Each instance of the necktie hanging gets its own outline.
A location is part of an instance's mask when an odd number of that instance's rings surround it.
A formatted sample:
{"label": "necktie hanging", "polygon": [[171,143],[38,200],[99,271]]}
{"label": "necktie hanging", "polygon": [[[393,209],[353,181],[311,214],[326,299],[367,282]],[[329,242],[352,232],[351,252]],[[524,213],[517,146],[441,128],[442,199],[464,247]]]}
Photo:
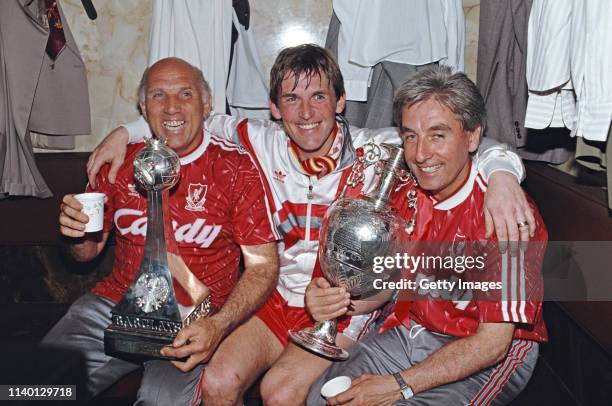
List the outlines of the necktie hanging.
{"label": "necktie hanging", "polygon": [[63,27],[56,0],[45,0],[47,19],[49,27],[49,35],[45,51],[54,62],[57,57],[65,47],[66,41],[63,29]]}

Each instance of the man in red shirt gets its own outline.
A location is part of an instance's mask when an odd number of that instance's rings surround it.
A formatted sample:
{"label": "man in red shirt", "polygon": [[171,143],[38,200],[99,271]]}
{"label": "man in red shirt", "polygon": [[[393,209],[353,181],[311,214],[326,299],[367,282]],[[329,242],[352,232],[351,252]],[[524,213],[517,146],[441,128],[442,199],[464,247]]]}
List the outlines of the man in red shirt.
{"label": "man in red shirt", "polygon": [[[410,219],[414,211],[407,203],[407,188],[417,189],[416,228],[411,240],[420,243],[418,252],[408,242],[405,249],[423,261],[405,272],[406,289],[400,290],[393,314],[386,320],[381,332],[364,338],[352,348],[350,361],[333,364],[312,387],[307,401],[308,405],[325,404],[320,392],[323,384],[336,376],[347,375],[353,379],[351,388],[326,401],[331,405],[357,405],[426,404],[431,405],[508,403],[525,387],[535,367],[539,343],[548,339],[541,313],[542,279],[540,274],[547,237],[546,229],[534,205],[529,203],[537,224],[535,236],[515,254],[498,250],[495,237],[485,238],[485,220],[482,212],[486,183],[473,167],[471,154],[477,149],[485,122],[484,103],[475,85],[462,73],[452,74],[449,68],[441,66],[420,71],[400,87],[394,101],[395,119],[399,123],[407,163],[419,183],[402,188],[394,197],[394,206],[402,217]],[[347,312],[346,293],[342,288],[331,288],[323,278],[312,281],[306,293],[306,306],[316,320],[336,317]],[[436,257],[453,262],[448,267]],[[473,257],[468,268],[468,257]]]}
{"label": "man in red shirt", "polygon": [[[203,376],[204,364],[212,355],[222,339],[253,314],[275,287],[278,276],[278,264],[275,241],[278,237],[267,209],[262,180],[250,154],[241,147],[216,137],[204,129],[202,123],[210,112],[210,90],[200,70],[177,58],[168,58],[158,62],[144,72],[140,92],[140,106],[154,134],[165,137],[168,145],[180,156],[181,175],[178,185],[170,191],[168,205],[180,258],[186,267],[171,268],[177,300],[181,306],[188,307],[195,304],[195,298],[209,292],[219,311],[210,317],[197,320],[179,332],[173,346],[162,351],[167,356],[180,349],[184,362],[153,360],[144,363],[144,378],[137,398],[144,403],[175,404],[199,403],[199,383]],[[78,261],[92,260],[101,252],[112,229],[116,230],[115,262],[111,273],[96,285],[91,293],[82,297],[72,305],[68,313],[46,336],[41,345],[74,349],[85,356],[87,372],[87,391],[94,397],[123,375],[140,366],[104,354],[103,331],[110,323],[110,311],[122,296],[136,275],[143,254],[146,230],[147,198],[135,186],[133,160],[144,144],[129,146],[115,184],[108,183],[108,169],[102,172],[96,190],[106,194],[104,228],[101,235],[85,234],[83,230],[88,217],[80,212],[81,204],[71,195],[66,195],[61,206],[60,231],[65,236],[73,238],[70,251]],[[242,252],[245,269],[241,276],[238,268]],[[186,374],[174,366],[190,371]]]}

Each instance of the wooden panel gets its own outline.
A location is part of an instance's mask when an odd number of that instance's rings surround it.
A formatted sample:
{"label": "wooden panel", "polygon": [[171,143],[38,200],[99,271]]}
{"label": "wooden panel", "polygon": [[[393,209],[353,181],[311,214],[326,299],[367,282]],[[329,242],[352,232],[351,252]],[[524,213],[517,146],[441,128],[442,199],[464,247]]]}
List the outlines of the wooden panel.
{"label": "wooden panel", "polygon": [[[578,184],[574,177],[543,164],[528,164],[525,186],[529,194],[536,202],[548,228],[550,241],[610,241],[612,247],[612,218],[609,214],[603,188]],[[601,321],[612,319],[612,302],[602,301],[575,301],[558,303],[566,314],[604,349],[612,357],[612,325]],[[598,270],[591,269],[583,274],[595,280],[587,281],[596,284],[599,279],[604,280],[603,273],[612,272],[612,265]],[[612,251],[601,252],[601,256],[612,256]]]}
{"label": "wooden panel", "polygon": [[580,185],[574,177],[543,164],[531,163],[527,165],[527,176],[524,185],[530,196],[535,200],[548,228],[550,241],[612,241],[612,218],[609,216],[603,189],[599,187]]}
{"label": "wooden panel", "polygon": [[47,154],[36,154],[36,161],[39,169],[54,195],[53,197],[46,199],[39,199],[28,197],[17,197],[0,200],[0,244],[6,245],[21,244],[44,245],[57,243],[61,237],[58,228],[59,207],[62,197],[68,193],[78,193],[83,191],[87,183],[86,174],[86,164],[89,153],[49,153]]}

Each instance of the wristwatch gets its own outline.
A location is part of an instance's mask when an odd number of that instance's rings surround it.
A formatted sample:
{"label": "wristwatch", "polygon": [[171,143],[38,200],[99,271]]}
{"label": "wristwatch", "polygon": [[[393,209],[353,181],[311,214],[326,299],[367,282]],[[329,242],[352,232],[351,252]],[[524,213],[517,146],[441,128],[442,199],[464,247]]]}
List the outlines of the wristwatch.
{"label": "wristwatch", "polygon": [[400,391],[403,397],[403,399],[409,399],[413,397],[414,393],[412,389],[405,381],[402,377],[400,373],[398,372],[399,373],[394,373],[393,376],[400,387]]}

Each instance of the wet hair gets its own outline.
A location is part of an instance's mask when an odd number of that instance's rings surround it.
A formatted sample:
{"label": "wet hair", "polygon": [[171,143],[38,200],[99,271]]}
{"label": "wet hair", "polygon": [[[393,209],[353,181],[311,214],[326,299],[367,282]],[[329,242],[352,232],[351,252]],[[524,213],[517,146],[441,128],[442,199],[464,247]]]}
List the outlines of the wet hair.
{"label": "wet hair", "polygon": [[138,91],[139,103],[144,103],[146,98],[146,90],[148,76],[152,67],[163,61],[171,60],[175,60],[180,62],[192,69],[195,74],[197,80],[199,85],[202,96],[202,99],[204,103],[208,102],[211,96],[211,90],[210,86],[204,77],[202,70],[195,66],[180,58],[171,57],[169,58],[165,58],[158,61],[149,67],[146,68],[142,76],[139,84]]}
{"label": "wet hair", "polygon": [[397,125],[401,127],[402,119],[402,112],[404,108],[433,98],[453,112],[465,131],[473,131],[480,126],[483,132],[486,122],[486,113],[484,101],[477,87],[465,74],[460,72],[452,73],[451,68],[441,65],[436,65],[419,71],[401,85],[396,92],[393,103],[393,117]]}
{"label": "wet hair", "polygon": [[274,104],[278,106],[281,90],[282,83],[285,78],[292,77],[294,81],[294,89],[297,87],[300,76],[305,73],[309,85],[314,75],[327,77],[334,90],[337,99],[340,99],[345,93],[343,78],[338,65],[336,61],[330,52],[324,48],[315,44],[304,44],[293,47],[283,49],[277,57],[271,69],[270,76],[270,99]]}

